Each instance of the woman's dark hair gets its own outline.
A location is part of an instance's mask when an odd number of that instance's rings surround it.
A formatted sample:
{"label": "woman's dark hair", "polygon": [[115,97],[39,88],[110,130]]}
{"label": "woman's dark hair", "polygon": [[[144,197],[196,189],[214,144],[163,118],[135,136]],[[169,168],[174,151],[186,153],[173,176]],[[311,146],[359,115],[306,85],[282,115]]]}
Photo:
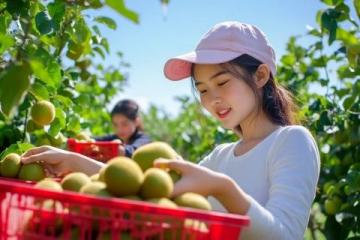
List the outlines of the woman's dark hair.
{"label": "woman's dark hair", "polygon": [[[135,101],[128,99],[118,101],[111,112],[111,117],[112,117],[117,114],[119,114],[123,115],[129,119],[133,121],[134,121],[138,118],[140,113],[139,106]],[[140,121],[139,124],[138,129],[143,130],[142,124]]]}
{"label": "woman's dark hair", "polygon": [[[296,117],[297,107],[294,102],[292,94],[287,90],[276,82],[272,74],[266,84],[263,86],[262,91],[259,91],[253,79],[253,76],[262,62],[246,54],[245,54],[226,63],[220,64],[224,69],[229,71],[234,76],[239,79],[242,79],[253,91],[258,102],[260,102],[259,106],[273,123],[281,125],[290,125],[298,123]],[[193,89],[196,89],[194,75],[194,63],[191,70],[192,85]],[[243,71],[238,70],[240,66]],[[238,129],[241,133],[241,129]]]}

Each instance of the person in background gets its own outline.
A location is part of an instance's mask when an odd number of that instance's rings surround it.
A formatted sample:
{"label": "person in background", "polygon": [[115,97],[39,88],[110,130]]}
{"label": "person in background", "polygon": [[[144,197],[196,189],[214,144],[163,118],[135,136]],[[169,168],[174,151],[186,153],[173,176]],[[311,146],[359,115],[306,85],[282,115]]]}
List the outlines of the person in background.
{"label": "person in background", "polygon": [[114,134],[104,136],[95,138],[96,141],[108,141],[121,140],[123,144],[119,145],[119,155],[122,156],[131,157],[134,151],[139,147],[146,144],[151,142],[150,137],[143,132],[142,120],[139,115],[140,111],[139,106],[135,101],[128,99],[118,101],[111,112],[111,118],[114,131]]}

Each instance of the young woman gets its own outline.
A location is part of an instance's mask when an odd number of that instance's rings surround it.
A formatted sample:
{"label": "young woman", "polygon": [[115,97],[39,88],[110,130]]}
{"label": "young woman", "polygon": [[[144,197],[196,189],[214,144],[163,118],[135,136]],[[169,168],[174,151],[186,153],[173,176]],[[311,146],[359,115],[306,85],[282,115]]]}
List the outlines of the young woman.
{"label": "young woman", "polygon": [[131,157],[134,151],[139,147],[146,144],[151,142],[150,137],[146,135],[143,131],[142,123],[139,114],[139,106],[134,100],[125,99],[116,103],[116,104],[111,112],[111,118],[115,134],[113,134],[101,137],[95,138],[98,141],[111,141],[119,139],[125,144],[119,146],[119,155],[124,156]]}
{"label": "young woman", "polygon": [[[215,210],[250,216],[251,224],[243,233],[240,239],[274,239],[279,240],[302,239],[307,225],[319,175],[320,162],[318,150],[315,140],[307,129],[295,124],[295,108],[290,94],[276,83],[275,54],[263,32],[253,25],[236,22],[223,22],[216,25],[205,34],[194,51],[171,59],[165,64],[164,73],[170,80],[179,80],[190,77],[200,96],[201,105],[213,116],[218,119],[225,128],[232,129],[239,137],[238,141],[219,145],[197,165],[187,161],[172,161],[159,159],[155,162],[155,166],[167,167],[181,172],[182,178],[175,185],[173,196],[186,192],[195,192],[208,196]],[[90,175],[97,172],[102,165],[88,158],[54,148],[40,146],[24,154],[22,161],[26,163],[43,160],[43,165],[57,173],[71,170],[82,171]],[[78,159],[75,165],[73,159]]]}

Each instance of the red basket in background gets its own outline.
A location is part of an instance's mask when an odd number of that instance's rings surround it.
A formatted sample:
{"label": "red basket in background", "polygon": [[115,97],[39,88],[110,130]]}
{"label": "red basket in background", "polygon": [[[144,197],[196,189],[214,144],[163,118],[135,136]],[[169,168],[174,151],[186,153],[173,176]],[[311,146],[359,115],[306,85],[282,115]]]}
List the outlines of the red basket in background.
{"label": "red basket in background", "polygon": [[194,240],[209,240],[222,239],[226,240],[239,239],[242,228],[249,225],[249,219],[245,216],[226,214],[181,208],[175,209],[160,207],[154,204],[139,201],[135,201],[116,198],[99,198],[83,194],[68,192],[56,192],[48,190],[35,188],[30,184],[22,183],[0,179],[0,239],[34,239],[38,240],[53,239],[77,239],[82,240],[89,239],[131,239],[136,240],[140,239],[163,240],[179,239]]}
{"label": "red basket in background", "polygon": [[86,142],[82,142],[72,138],[67,139],[67,147],[69,151],[76,152],[89,157],[93,159],[95,159],[99,161],[105,162],[109,160],[114,157],[117,157],[119,152],[119,145],[123,143],[110,141],[106,141]]}

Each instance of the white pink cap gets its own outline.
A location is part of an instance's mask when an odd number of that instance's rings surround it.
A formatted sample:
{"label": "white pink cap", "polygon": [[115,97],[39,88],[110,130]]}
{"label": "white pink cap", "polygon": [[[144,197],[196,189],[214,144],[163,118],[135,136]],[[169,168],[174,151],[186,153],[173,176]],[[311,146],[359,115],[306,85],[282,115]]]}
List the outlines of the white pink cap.
{"label": "white pink cap", "polygon": [[164,73],[167,78],[171,80],[181,80],[191,76],[191,66],[193,63],[200,64],[218,64],[227,62],[236,58],[244,54],[247,54],[268,65],[273,76],[276,76],[276,60],[275,53],[264,33],[255,26],[234,21],[230,21],[217,24],[204,35],[198,44],[195,50],[191,52],[169,59],[165,64]]}

